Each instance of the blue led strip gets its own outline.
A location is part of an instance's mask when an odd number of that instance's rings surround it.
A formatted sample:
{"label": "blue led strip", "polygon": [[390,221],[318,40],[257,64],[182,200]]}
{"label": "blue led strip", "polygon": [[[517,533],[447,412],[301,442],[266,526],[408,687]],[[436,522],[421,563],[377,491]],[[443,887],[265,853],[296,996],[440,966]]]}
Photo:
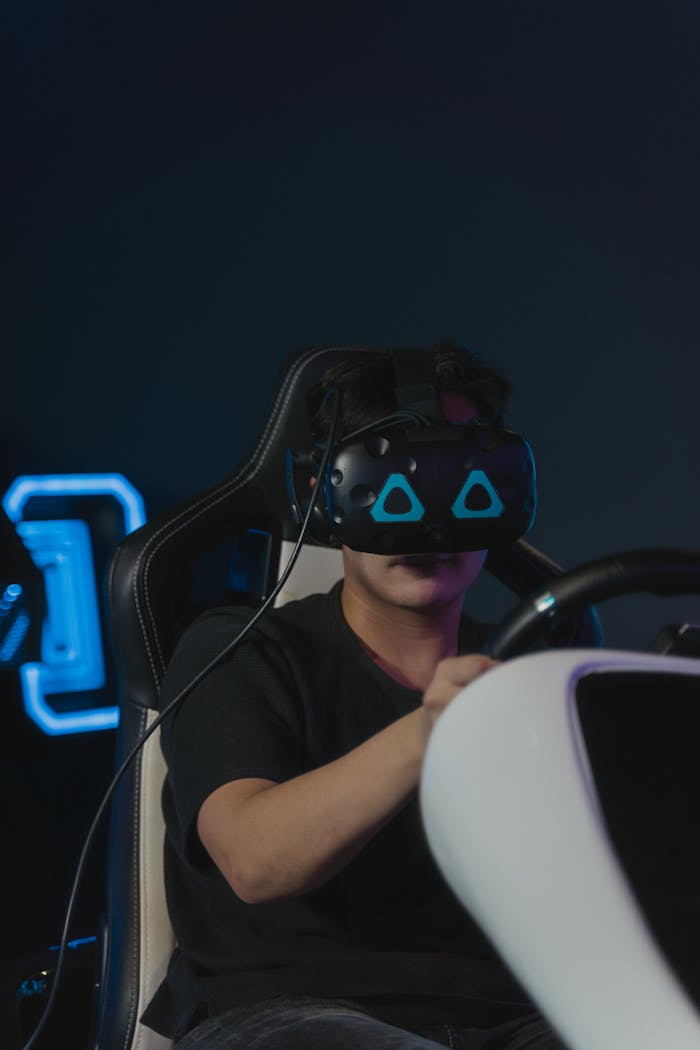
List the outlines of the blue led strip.
{"label": "blue led strip", "polygon": [[30,625],[30,618],[27,614],[22,612],[17,617],[17,618],[5,637],[0,648],[0,664],[9,663],[13,660],[24,640]]}
{"label": "blue led strip", "polygon": [[22,586],[17,583],[12,583],[6,586],[0,602],[0,636],[2,640],[0,646],[0,664],[11,662],[23,642],[30,624],[30,619],[27,613],[18,604],[22,598],[23,592]]}
{"label": "blue led strip", "polygon": [[47,611],[42,633],[41,663],[25,663],[19,669],[25,711],[46,734],[55,735],[115,728],[119,715],[117,706],[57,711],[48,700],[50,696],[100,690],[105,685],[105,670],[101,636],[100,613],[88,522],[81,519],[41,520],[24,520],[24,508],[29,500],[38,496],[110,496],[116,498],[124,517],[125,534],[141,526],[146,520],[142,497],[120,474],[29,476],[18,477],[5,494],[3,506],[44,577]]}

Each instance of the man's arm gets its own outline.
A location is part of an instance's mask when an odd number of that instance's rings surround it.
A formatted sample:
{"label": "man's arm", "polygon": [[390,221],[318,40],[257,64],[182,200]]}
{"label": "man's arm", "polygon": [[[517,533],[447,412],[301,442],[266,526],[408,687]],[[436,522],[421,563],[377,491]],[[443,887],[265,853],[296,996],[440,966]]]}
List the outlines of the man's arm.
{"label": "man's arm", "polygon": [[341,870],[386,823],[404,807],[418,786],[429,730],[441,711],[463,687],[495,664],[486,656],[472,655],[442,661],[424,695],[422,707],[398,720],[335,761],[280,784],[268,780],[247,778],[228,783],[215,790],[201,806],[197,820],[198,835],[208,852],[237,895],[247,903],[264,903],[297,896],[316,888]]}

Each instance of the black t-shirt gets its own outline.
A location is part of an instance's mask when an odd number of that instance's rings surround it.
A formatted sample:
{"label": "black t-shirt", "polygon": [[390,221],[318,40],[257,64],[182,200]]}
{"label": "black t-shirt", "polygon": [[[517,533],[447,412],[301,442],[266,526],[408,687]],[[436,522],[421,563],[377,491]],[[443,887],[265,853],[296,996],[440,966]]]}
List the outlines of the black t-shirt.
{"label": "black t-shirt", "polygon": [[[416,796],[342,871],[312,892],[288,901],[249,905],[236,896],[207,855],[196,833],[196,817],[203,802],[216,788],[237,778],[258,777],[280,782],[336,759],[420,704],[421,694],[398,684],[371,661],[342,616],[339,583],[327,594],[315,595],[266,613],[232,656],[203,680],[162,728],[161,740],[169,771],[162,796],[166,824],[165,875],[168,904],[178,946],[166,978],[143,1017],[146,1024],[171,1037],[185,1031],[194,1016],[285,993],[351,998],[372,1006],[387,1017],[416,1016],[426,1020],[462,1019],[487,1024],[531,1009],[524,994],[445,883],[433,861],[425,839]],[[207,612],[186,632],[170,664],[162,689],[163,706],[233,639],[252,614],[250,610],[229,608]],[[466,621],[462,648],[474,651],[480,643],[478,626]]]}

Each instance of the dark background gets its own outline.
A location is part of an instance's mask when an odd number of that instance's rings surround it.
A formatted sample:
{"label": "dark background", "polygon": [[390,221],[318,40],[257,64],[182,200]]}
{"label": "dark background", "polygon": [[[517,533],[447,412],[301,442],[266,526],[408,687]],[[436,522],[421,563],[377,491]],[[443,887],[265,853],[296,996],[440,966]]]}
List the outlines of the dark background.
{"label": "dark background", "polygon": [[[445,335],[463,340],[506,370],[516,386],[509,422],[531,440],[538,466],[539,514],[529,539],[566,567],[625,548],[698,545],[698,415],[700,17],[695,3],[372,3],[71,3],[32,1],[6,9],[8,93],[6,152],[7,259],[2,456],[2,491],[18,473],[122,471],[143,495],[150,516],[220,480],[246,454],[262,421],[278,366],[290,352],[315,344],[426,345]],[[67,879],[49,879],[44,894],[21,892],[40,865],[72,867],[75,848],[109,770],[109,733],[71,743],[24,742],[8,762],[12,811],[32,781],[33,832],[18,850],[13,896],[14,923],[5,955],[55,942]],[[666,621],[698,618],[695,599],[622,598],[601,610],[609,645],[644,647]],[[64,785],[63,805],[46,783]]]}

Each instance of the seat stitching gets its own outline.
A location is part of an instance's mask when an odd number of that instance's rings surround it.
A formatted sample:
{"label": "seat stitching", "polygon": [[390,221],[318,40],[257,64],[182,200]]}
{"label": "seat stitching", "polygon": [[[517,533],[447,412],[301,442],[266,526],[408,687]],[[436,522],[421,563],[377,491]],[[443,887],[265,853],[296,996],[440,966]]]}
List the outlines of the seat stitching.
{"label": "seat stitching", "polygon": [[243,470],[253,466],[243,477],[239,475],[223,483],[222,487],[214,493],[210,492],[185,508],[173,519],[165,523],[151,538],[140,554],[135,565],[132,582],[133,595],[147,651],[156,689],[160,686],[160,681],[141,610],[137,584],[141,562],[146,558],[143,573],[145,581],[145,602],[153,629],[162,674],[165,669],[165,661],[161,647],[149,596],[147,581],[153,559],[163,544],[196,519],[200,514],[216,505],[254,478],[261,468],[260,453],[271,444],[281,426],[281,415],[295,392],[300,372],[319,355],[326,354],[356,352],[359,348],[338,348],[317,348],[301,358],[280,392],[271,417],[255,449]]}

